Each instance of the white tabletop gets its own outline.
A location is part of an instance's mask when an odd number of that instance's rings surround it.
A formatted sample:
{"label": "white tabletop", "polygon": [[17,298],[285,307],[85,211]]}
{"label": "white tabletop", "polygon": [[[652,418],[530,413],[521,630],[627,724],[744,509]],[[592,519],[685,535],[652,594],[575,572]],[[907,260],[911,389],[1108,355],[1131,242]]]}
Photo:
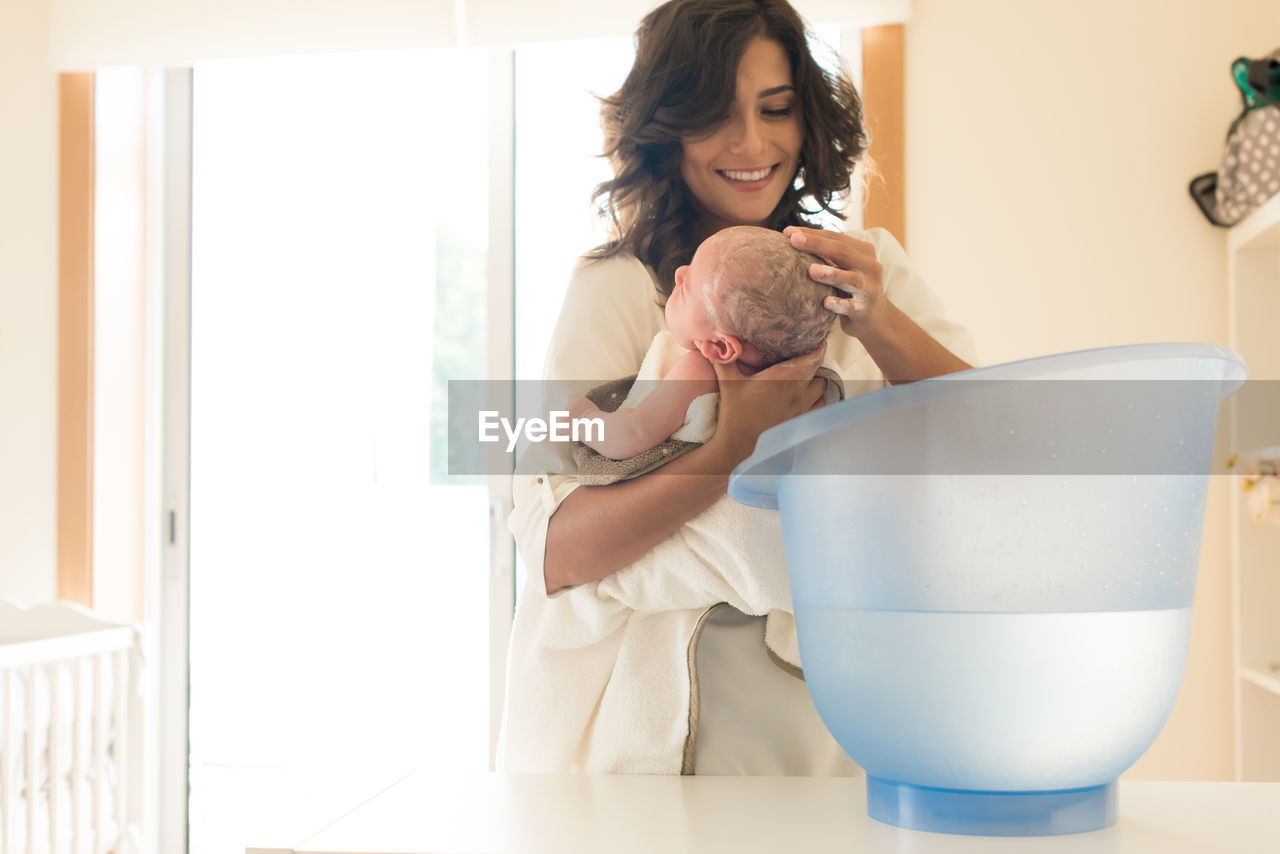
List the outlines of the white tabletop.
{"label": "white tabletop", "polygon": [[270,848],[300,854],[608,854],[792,852],[901,852],[907,854],[986,854],[1005,852],[1104,852],[1108,854],[1277,854],[1280,850],[1280,783],[1121,782],[1118,795],[1120,820],[1113,827],[1089,833],[1049,837],[972,837],[903,830],[876,822],[866,816],[865,780],[861,778],[604,776],[600,775],[506,775],[439,776],[417,773],[404,778],[290,849]]}

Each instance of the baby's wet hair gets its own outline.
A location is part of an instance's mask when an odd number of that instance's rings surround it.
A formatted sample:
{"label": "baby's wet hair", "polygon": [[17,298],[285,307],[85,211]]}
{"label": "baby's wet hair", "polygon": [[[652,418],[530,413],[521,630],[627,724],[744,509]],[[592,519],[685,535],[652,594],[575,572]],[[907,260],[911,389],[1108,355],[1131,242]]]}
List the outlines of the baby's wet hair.
{"label": "baby's wet hair", "polygon": [[827,336],[837,316],[823,306],[825,297],[840,294],[836,289],[813,281],[809,275],[810,264],[823,262],[818,256],[794,248],[783,234],[768,229],[744,226],[725,229],[710,239],[723,241],[711,291],[717,296],[707,302],[713,325],[751,344],[769,365],[814,351]]}

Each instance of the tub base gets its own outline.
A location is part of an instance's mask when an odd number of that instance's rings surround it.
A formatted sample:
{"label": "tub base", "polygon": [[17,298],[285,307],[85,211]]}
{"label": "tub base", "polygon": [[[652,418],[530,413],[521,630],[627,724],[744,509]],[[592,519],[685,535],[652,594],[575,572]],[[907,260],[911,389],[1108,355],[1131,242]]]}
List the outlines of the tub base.
{"label": "tub base", "polygon": [[1117,782],[1080,789],[1039,792],[990,792],[951,790],[916,786],[867,776],[868,815],[875,820],[903,828],[945,833],[996,836],[1033,836],[1077,833],[1106,828],[1117,821]]}

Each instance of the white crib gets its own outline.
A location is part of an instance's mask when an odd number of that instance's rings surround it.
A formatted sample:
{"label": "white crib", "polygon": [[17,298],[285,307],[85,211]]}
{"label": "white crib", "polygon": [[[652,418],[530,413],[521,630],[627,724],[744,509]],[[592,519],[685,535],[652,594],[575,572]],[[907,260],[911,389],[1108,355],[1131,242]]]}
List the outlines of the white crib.
{"label": "white crib", "polygon": [[0,599],[0,854],[134,854],[138,850],[140,794],[140,642],[136,627],[101,619],[86,608],[63,601],[28,607]]}

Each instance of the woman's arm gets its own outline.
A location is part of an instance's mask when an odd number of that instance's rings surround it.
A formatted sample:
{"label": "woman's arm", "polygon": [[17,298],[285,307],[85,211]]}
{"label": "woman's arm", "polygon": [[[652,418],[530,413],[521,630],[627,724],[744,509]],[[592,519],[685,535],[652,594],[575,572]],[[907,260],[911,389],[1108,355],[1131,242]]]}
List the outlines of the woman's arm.
{"label": "woman's arm", "polygon": [[[885,314],[857,337],[890,383],[894,384],[905,383],[970,369],[972,366],[955,355],[932,337],[904,312],[885,299]],[[842,325],[856,312],[856,301],[832,299],[831,309],[841,315]]]}
{"label": "woman's arm", "polygon": [[793,245],[823,257],[831,266],[815,264],[809,269],[812,279],[845,292],[849,297],[827,297],[826,306],[840,316],[843,331],[861,342],[889,383],[904,383],[968,369],[972,366],[943,346],[906,313],[889,300],[885,293],[885,271],[872,244],[838,232],[789,226],[785,231]]}
{"label": "woman's arm", "polygon": [[820,405],[826,381],[813,378],[825,355],[825,344],[817,350],[744,378],[736,365],[715,365],[720,394],[716,433],[707,444],[647,475],[610,486],[581,486],[565,497],[548,523],[543,566],[546,593],[604,578],[634,562],[675,530],[725,494],[730,470],[750,454],[761,431]]}
{"label": "woman's arm", "polygon": [[601,579],[634,562],[673,531],[725,494],[729,471],[738,461],[723,455],[709,444],[665,465],[661,471],[608,486],[582,486],[568,494],[548,522],[543,570],[547,593]]}

